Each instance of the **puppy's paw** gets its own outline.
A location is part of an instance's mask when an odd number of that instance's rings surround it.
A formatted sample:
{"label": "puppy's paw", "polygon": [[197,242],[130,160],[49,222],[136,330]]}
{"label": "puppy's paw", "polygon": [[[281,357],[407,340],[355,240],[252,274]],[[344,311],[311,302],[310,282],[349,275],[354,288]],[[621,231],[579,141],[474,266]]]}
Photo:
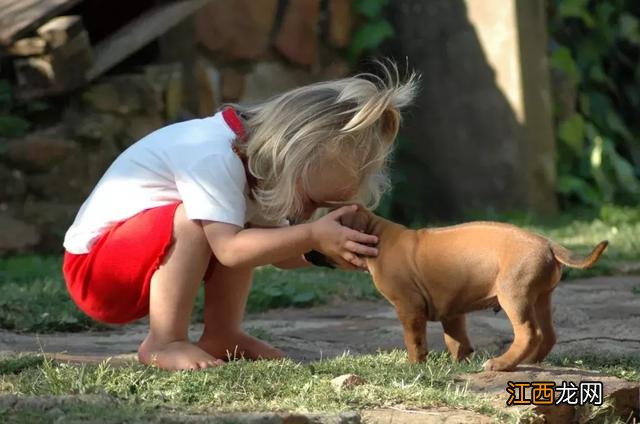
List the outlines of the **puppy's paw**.
{"label": "puppy's paw", "polygon": [[499,371],[498,367],[500,366],[498,365],[494,359],[489,359],[491,360],[487,360],[483,365],[483,369],[486,371]]}
{"label": "puppy's paw", "polygon": [[486,361],[483,365],[484,370],[487,371],[509,371],[514,368],[513,367],[500,361],[499,359],[495,358]]}

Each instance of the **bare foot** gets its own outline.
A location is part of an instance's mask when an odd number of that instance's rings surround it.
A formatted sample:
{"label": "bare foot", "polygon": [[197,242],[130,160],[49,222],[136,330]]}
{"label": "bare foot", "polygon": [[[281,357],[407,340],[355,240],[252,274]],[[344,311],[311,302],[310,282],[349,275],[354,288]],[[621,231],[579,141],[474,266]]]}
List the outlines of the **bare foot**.
{"label": "bare foot", "polygon": [[216,357],[231,360],[243,358],[255,360],[262,359],[278,359],[284,356],[283,352],[262,341],[243,332],[241,332],[231,338],[224,338],[216,339],[213,337],[207,337],[203,336],[197,344],[202,349],[208,353]]}
{"label": "bare foot", "polygon": [[155,344],[148,335],[138,349],[138,357],[140,362],[149,365],[168,370],[189,370],[204,369],[220,365],[224,362],[210,355],[197,346],[186,341],[176,341],[165,344]]}

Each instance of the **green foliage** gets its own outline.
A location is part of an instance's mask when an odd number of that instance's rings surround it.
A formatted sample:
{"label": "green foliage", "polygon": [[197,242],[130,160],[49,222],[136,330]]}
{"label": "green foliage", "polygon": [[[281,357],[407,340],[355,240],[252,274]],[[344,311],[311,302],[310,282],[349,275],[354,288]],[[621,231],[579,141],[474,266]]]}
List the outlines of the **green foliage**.
{"label": "green foliage", "polygon": [[637,203],[640,199],[640,115],[640,69],[637,65],[640,55],[640,8],[635,0],[618,0],[603,2],[595,0],[548,0],[549,28],[552,50],[549,58],[552,68],[576,94],[574,104],[556,109],[559,157],[558,166],[558,190],[567,202],[595,206],[605,203]]}
{"label": "green foliage", "polygon": [[46,256],[20,256],[4,258],[0,260],[0,284],[11,282],[27,282],[36,279],[55,278],[60,276],[62,266],[60,257]]}
{"label": "green foliage", "polygon": [[29,129],[30,125],[28,121],[14,114],[14,107],[12,98],[11,87],[8,81],[0,79],[0,137],[17,137],[23,135]]}
{"label": "green foliage", "polygon": [[352,5],[354,10],[362,20],[355,31],[350,44],[347,50],[347,57],[351,64],[355,64],[364,53],[373,51],[379,47],[384,41],[394,35],[394,30],[390,23],[385,19],[383,14],[384,8],[389,2],[389,0],[353,0]]}

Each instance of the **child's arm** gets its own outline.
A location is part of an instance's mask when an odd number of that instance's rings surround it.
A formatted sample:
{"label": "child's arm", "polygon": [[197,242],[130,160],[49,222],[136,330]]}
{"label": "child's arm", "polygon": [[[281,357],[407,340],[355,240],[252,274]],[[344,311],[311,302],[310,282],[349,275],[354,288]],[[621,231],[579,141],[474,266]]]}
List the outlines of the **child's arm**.
{"label": "child's arm", "polygon": [[296,225],[288,227],[269,229],[250,228],[246,230],[231,224],[209,221],[202,221],[204,230],[214,255],[224,265],[230,267],[257,266],[281,262],[299,256],[311,250],[318,250],[331,258],[341,267],[347,268],[355,266],[365,268],[366,262],[357,255],[377,256],[377,249],[365,244],[377,244],[377,236],[365,234],[341,225],[339,221],[341,216],[357,210],[357,205],[341,207],[312,223]]}
{"label": "child's arm", "polygon": [[[280,269],[294,269],[308,267],[314,265],[305,259],[304,255],[298,255],[272,264],[270,264]],[[256,225],[251,223],[244,228],[259,228],[268,229],[279,228],[290,225],[270,226],[266,226]]]}

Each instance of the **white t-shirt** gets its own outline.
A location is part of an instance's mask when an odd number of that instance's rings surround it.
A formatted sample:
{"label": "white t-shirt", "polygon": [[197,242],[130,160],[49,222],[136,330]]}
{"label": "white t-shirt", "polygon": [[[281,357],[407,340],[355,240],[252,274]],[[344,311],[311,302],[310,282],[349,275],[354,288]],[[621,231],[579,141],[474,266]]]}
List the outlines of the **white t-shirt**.
{"label": "white t-shirt", "polygon": [[178,123],[161,128],[139,140],[119,155],[99,181],[80,209],[72,225],[65,234],[64,247],[68,252],[76,254],[88,253],[96,239],[115,224],[131,217],[144,210],[182,201],[188,218],[195,220],[207,220],[228,223],[243,227],[246,222],[266,226],[284,225],[281,223],[270,223],[260,217],[255,204],[246,197],[246,176],[242,162],[231,146],[237,135],[239,121],[233,110],[229,109],[211,117]]}

